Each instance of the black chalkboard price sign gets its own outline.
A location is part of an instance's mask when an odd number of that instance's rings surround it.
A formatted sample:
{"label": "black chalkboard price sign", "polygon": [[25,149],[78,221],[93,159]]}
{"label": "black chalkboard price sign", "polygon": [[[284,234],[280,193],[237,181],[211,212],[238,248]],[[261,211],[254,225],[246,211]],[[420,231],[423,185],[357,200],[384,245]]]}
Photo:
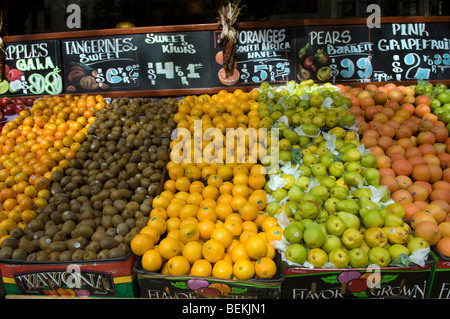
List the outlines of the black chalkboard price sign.
{"label": "black chalkboard price sign", "polygon": [[372,61],[373,57],[373,45],[369,39],[369,32],[367,26],[320,26],[316,27],[297,28],[295,31],[296,35],[295,42],[296,62],[296,80],[303,80],[312,79],[318,82],[370,82],[373,71]]}
{"label": "black chalkboard price sign", "polygon": [[215,72],[219,81],[223,86],[242,85],[258,85],[262,82],[268,82],[272,84],[284,83],[290,80],[291,72],[294,68],[293,64],[291,34],[291,28],[269,28],[265,29],[239,29],[237,34],[236,61],[235,72],[231,75],[226,75],[222,67],[222,59],[223,55],[220,43],[220,37],[221,31],[215,31],[214,36]]}
{"label": "black chalkboard price sign", "polygon": [[63,87],[61,60],[58,40],[38,40],[40,41],[17,42],[7,43],[5,47],[5,80],[0,83],[0,94],[9,95],[39,95],[44,94],[53,95],[62,93]]}
{"label": "black chalkboard price sign", "polygon": [[374,40],[374,70],[373,81],[399,81],[425,79],[430,79],[437,80],[450,78],[450,24],[446,23],[394,23],[390,24],[382,24],[381,28],[377,29],[372,29],[371,35]]}
{"label": "black chalkboard price sign", "polygon": [[139,47],[139,58],[142,63],[142,89],[152,90],[165,89],[178,89],[194,87],[211,87],[211,41],[208,31],[192,31],[194,32],[151,33],[143,34],[140,40]]}
{"label": "black chalkboard price sign", "polygon": [[138,44],[140,35],[117,35],[117,36],[82,38],[66,39],[61,41],[62,56],[64,63],[64,88],[67,93],[87,93],[94,92],[131,90],[140,88],[141,68],[138,58]]}

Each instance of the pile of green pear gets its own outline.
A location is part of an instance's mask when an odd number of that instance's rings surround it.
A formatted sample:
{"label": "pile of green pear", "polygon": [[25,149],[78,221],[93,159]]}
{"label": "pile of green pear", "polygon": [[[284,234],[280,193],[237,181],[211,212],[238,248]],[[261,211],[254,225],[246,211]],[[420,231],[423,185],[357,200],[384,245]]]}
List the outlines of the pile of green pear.
{"label": "pile of green pear", "polygon": [[[295,135],[292,121],[279,126],[275,121],[278,136],[269,137],[267,154],[261,161],[268,169],[268,179],[264,188],[267,193],[268,203],[266,207],[267,214],[278,218],[283,228],[283,244],[277,246],[287,261],[297,265],[308,265],[318,269],[330,263],[337,268],[365,268],[371,265],[385,266],[410,264],[409,256],[417,249],[430,247],[426,241],[412,236],[409,224],[404,222],[405,211],[403,206],[394,202],[387,187],[380,185],[380,174],[376,166],[376,158],[361,144],[356,133],[347,130],[338,125],[326,130],[320,127],[316,134],[306,135]],[[305,109],[302,114],[309,110]]]}
{"label": "pile of green pear", "polygon": [[313,136],[317,136],[320,129],[330,129],[336,127],[353,127],[355,124],[355,117],[350,113],[349,108],[353,103],[350,99],[341,95],[339,89],[329,83],[319,86],[311,80],[306,80],[298,84],[293,81],[289,82],[284,86],[272,87],[266,82],[261,83],[259,89],[261,91],[257,98],[259,103],[258,114],[261,120],[259,124],[259,128],[272,128],[282,118],[284,119],[279,125],[289,126],[292,131],[299,131],[305,133],[299,135]]}

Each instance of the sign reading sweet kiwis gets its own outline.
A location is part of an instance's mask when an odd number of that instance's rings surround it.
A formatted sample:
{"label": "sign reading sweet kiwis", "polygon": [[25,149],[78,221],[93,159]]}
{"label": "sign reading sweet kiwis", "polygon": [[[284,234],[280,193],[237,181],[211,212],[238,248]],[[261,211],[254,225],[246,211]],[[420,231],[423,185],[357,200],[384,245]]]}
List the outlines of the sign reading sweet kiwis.
{"label": "sign reading sweet kiwis", "polygon": [[64,63],[64,89],[66,93],[84,93],[110,91],[139,90],[141,80],[140,63],[138,59],[138,39],[141,35],[124,35],[119,36],[65,39],[61,41],[62,56]]}

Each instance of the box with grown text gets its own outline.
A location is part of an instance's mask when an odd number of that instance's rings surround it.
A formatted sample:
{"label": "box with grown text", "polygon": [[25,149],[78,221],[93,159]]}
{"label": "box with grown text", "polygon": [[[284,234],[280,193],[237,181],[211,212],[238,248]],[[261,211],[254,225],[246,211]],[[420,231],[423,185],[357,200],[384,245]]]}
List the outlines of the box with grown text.
{"label": "box with grown text", "polygon": [[401,267],[384,267],[345,269],[310,269],[302,267],[294,267],[284,264],[285,281],[283,285],[283,298],[292,299],[322,299],[345,298],[369,298],[384,299],[391,298],[424,299],[428,297],[428,291],[430,283],[430,277],[432,266],[435,262],[433,258],[429,258],[424,267],[413,264],[405,268]]}
{"label": "box with grown text", "polygon": [[431,255],[435,258],[436,262],[433,266],[432,273],[432,277],[429,296],[431,298],[450,299],[450,258],[445,256],[441,254],[436,250],[432,249]]}
{"label": "box with grown text", "polygon": [[59,262],[43,262],[8,260],[0,260],[0,275],[5,295],[17,295],[81,297],[112,297],[133,298],[137,296],[138,291],[136,275],[133,272],[133,266],[136,258],[134,254],[130,253],[123,257],[103,260]]}

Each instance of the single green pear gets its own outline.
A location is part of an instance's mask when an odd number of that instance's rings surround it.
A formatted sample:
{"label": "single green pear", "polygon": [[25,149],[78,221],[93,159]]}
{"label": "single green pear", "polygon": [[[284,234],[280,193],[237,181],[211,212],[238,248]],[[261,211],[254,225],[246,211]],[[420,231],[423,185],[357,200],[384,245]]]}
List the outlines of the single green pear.
{"label": "single green pear", "polygon": [[347,228],[353,228],[359,230],[360,226],[360,220],[358,216],[357,215],[346,212],[343,212],[341,211],[337,213],[338,217],[339,217],[344,221],[347,226]]}
{"label": "single green pear", "polygon": [[313,222],[308,224],[303,233],[303,239],[307,246],[311,249],[315,248],[319,248],[324,244],[326,236],[325,235],[321,228],[317,223]]}
{"label": "single green pear", "polygon": [[360,206],[357,199],[349,198],[342,200],[337,203],[336,202],[336,207],[337,211],[344,211],[352,214],[357,215],[360,209]]}
{"label": "single green pear", "polygon": [[378,210],[371,210],[362,216],[362,220],[365,227],[367,228],[378,227],[382,227],[384,224],[384,219]]}

